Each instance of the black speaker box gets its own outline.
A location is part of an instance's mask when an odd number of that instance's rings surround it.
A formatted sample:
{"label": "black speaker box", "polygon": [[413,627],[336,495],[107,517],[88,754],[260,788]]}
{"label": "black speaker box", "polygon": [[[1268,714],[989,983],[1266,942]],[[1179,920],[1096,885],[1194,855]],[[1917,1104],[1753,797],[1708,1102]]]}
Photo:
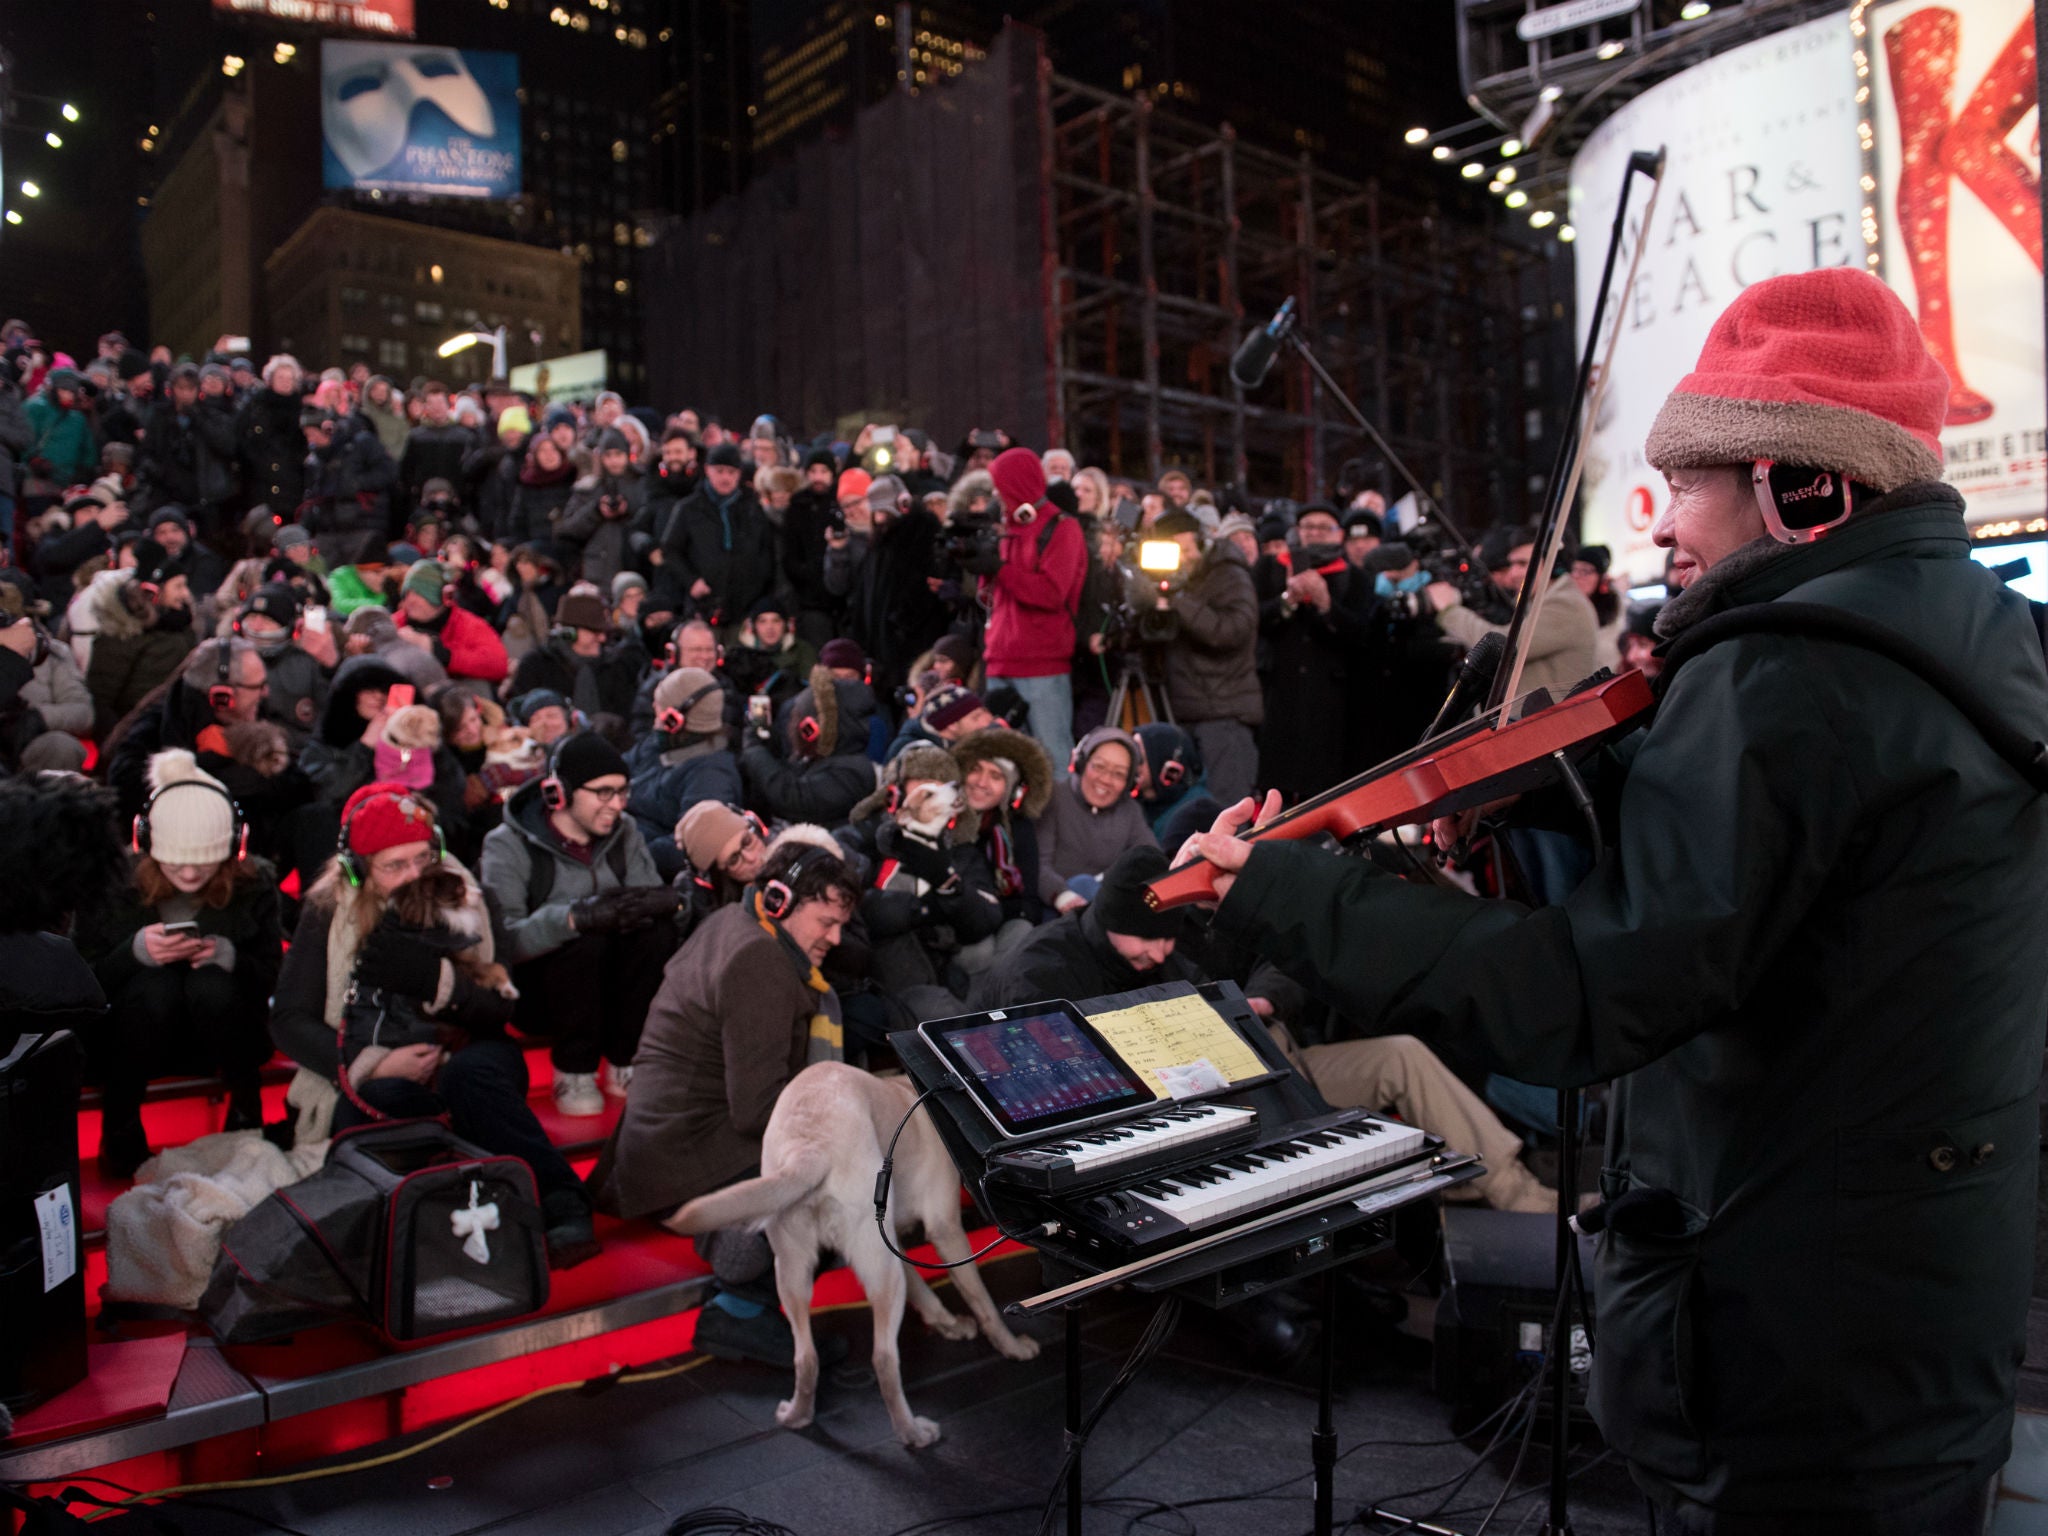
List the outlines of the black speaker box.
{"label": "black speaker box", "polygon": [[[1504,1212],[1481,1207],[1444,1205],[1441,1214],[1446,1279],[1434,1320],[1434,1379],[1438,1396],[1453,1405],[1452,1427],[1459,1434],[1485,1418],[1545,1369],[1555,1308],[1555,1218],[1551,1215]],[[1570,1331],[1572,1378],[1570,1393],[1572,1429],[1592,1428],[1585,1404],[1590,1365],[1584,1321],[1575,1311]],[[1593,1239],[1579,1237],[1580,1263],[1586,1281],[1588,1306],[1598,1310],[1593,1288]],[[1548,1417],[1550,1398],[1546,1385],[1533,1392],[1539,1417]]]}
{"label": "black speaker box", "polygon": [[17,1415],[85,1379],[87,1372],[86,1294],[81,1232],[77,1126],[83,1053],[75,1035],[63,1031],[20,1035],[0,1058],[0,1321],[0,1399]]}

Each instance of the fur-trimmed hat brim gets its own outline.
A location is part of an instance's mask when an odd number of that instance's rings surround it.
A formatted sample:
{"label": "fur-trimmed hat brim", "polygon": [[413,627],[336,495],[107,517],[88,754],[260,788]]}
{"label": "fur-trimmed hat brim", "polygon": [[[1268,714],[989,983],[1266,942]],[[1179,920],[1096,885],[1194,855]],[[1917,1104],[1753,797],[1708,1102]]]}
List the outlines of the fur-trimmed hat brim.
{"label": "fur-trimmed hat brim", "polygon": [[1048,806],[1055,783],[1055,776],[1050,756],[1035,738],[1006,727],[988,727],[967,734],[953,743],[950,749],[963,777],[976,763],[994,758],[1003,758],[1014,764],[1025,785],[1026,795],[1020,810],[1024,816],[1036,820]]}

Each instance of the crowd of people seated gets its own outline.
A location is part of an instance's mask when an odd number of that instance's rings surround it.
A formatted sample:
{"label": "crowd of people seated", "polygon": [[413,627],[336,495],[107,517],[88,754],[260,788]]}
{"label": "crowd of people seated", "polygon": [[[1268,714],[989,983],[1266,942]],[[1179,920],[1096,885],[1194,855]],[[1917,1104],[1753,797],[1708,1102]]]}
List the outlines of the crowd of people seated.
{"label": "crowd of people seated", "polygon": [[[801,440],[772,414],[735,429],[705,412],[631,407],[613,391],[574,404],[270,357],[174,358],[109,334],[82,367],[12,320],[0,336],[0,759],[7,818],[118,817],[128,858],[17,912],[17,929],[66,933],[102,1002],[80,1016],[104,1115],[101,1170],[127,1178],[152,1154],[141,1110],[151,1078],[200,1070],[225,1085],[228,1129],[264,1127],[260,1075],[276,1050],[297,1067],[279,1139],[312,1140],[372,1119],[444,1114],[463,1137],[532,1165],[557,1265],[597,1252],[592,1210],[653,1219],[754,1169],[776,1093],[811,1060],[891,1066],[887,1034],[922,1019],[1042,996],[1094,996],[1164,979],[1234,979],[1330,1102],[1394,1111],[1489,1160],[1478,1196],[1509,1210],[1553,1205],[1475,1080],[1410,1039],[1362,1039],[1288,977],[1213,940],[1200,917],[1149,912],[1138,893],[1188,836],[1254,788],[1313,794],[1416,740],[1464,648],[1504,625],[1523,581],[1551,583],[1528,679],[1566,688],[1599,666],[1648,665],[1648,614],[1626,611],[1593,547],[1536,573],[1527,529],[1491,529],[1463,571],[1449,571],[1363,482],[1337,502],[1256,501],[1174,469],[1145,484],[977,428],[947,452],[916,428]],[[759,1238],[700,1238],[721,1282],[706,1346],[770,1360],[789,1356]],[[523,1045],[547,1043],[556,1112],[619,1119],[594,1173],[580,1180],[535,1116]],[[0,978],[10,1020],[42,982],[32,967]]]}

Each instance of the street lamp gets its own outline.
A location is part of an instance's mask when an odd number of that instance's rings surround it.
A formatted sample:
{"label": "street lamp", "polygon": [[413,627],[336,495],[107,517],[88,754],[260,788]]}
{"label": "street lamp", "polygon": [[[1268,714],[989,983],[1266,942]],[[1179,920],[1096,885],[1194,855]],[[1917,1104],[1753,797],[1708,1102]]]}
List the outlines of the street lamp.
{"label": "street lamp", "polygon": [[440,357],[448,358],[480,343],[488,343],[493,350],[492,379],[509,380],[507,348],[507,329],[503,324],[491,330],[473,329],[449,338],[438,346],[437,352]]}

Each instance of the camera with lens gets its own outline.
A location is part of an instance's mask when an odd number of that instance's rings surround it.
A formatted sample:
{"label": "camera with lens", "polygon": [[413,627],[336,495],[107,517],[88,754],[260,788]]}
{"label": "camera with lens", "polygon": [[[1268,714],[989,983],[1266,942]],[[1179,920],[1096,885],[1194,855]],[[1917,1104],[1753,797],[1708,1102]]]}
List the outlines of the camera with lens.
{"label": "camera with lens", "polygon": [[994,576],[1001,568],[1001,514],[996,509],[958,513],[946,526],[942,544],[943,560],[974,576]]}

